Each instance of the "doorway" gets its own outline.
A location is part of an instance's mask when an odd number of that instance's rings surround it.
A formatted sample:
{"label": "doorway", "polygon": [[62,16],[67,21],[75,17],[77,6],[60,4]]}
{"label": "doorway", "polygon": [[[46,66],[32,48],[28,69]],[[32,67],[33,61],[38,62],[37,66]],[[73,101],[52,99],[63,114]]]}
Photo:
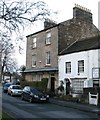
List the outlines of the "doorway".
{"label": "doorway", "polygon": [[55,77],[51,77],[51,96],[53,97],[55,93]]}

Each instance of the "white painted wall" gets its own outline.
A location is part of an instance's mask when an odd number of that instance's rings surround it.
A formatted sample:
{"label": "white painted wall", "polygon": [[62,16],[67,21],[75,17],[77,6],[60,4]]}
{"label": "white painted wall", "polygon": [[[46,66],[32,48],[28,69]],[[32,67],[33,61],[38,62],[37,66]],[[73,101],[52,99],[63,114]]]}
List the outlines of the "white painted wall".
{"label": "white painted wall", "polygon": [[[64,80],[64,78],[69,78],[67,77],[74,78],[87,78],[87,80],[91,80],[92,78],[92,68],[97,67],[98,67],[98,55],[99,57],[98,52],[99,54],[98,50],[88,50],[90,51],[85,51],[74,53],[69,54],[60,56],[58,57],[59,73],[59,81],[62,80]],[[84,60],[84,73],[81,73],[79,76],[78,73],[78,61],[80,60]],[[71,68],[72,66],[71,70],[72,70],[70,74],[66,74],[65,69],[65,62],[71,62]],[[91,84],[93,83],[91,82],[87,82]]]}

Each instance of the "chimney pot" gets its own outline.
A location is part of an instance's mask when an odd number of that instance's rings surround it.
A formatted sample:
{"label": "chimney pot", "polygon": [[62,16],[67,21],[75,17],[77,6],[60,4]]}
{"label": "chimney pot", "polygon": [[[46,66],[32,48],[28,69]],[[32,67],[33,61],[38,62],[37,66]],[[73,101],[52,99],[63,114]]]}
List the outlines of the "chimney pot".
{"label": "chimney pot", "polygon": [[83,19],[84,20],[92,23],[92,15],[91,10],[77,4],[75,4],[75,7],[73,9],[73,18],[78,19]]}

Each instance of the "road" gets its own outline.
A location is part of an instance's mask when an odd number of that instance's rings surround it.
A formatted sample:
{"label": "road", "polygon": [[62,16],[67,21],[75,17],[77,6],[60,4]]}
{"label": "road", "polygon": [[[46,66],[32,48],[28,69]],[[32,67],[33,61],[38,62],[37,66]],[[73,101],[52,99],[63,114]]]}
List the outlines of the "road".
{"label": "road", "polygon": [[20,97],[10,97],[12,96],[5,94],[7,93],[3,93],[2,98],[2,100],[3,104],[2,102],[3,110],[4,110],[15,118],[24,118],[28,119],[31,118],[44,118],[43,120],[47,119],[48,118],[56,118],[58,119],[59,117],[59,120],[63,118],[85,118],[89,120],[91,120],[95,118],[97,118],[99,120],[98,116],[96,114],[87,112],[80,111],[76,109],[65,107],[57,105],[50,103],[30,103],[26,101],[22,101]]}

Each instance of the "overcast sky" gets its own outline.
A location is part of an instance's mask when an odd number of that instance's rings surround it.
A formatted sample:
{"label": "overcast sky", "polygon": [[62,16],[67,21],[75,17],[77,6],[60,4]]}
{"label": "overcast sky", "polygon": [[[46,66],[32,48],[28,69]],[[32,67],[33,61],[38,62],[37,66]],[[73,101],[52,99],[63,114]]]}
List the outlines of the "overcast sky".
{"label": "overcast sky", "polygon": [[75,3],[87,8],[90,9],[93,14],[93,20],[94,24],[98,27],[98,3],[100,0],[42,0],[45,1],[47,3],[50,8],[56,11],[57,10],[59,14],[58,13],[58,18],[56,18],[57,22],[59,22],[64,21],[73,17],[73,8],[75,5]]}
{"label": "overcast sky", "polygon": [[[91,10],[91,12],[93,15],[93,22],[96,27],[98,27],[98,3],[100,0],[41,0],[45,2],[46,2],[50,9],[52,9],[54,11],[58,11],[58,15],[55,17],[53,17],[53,21],[54,20],[58,23],[59,23],[66,20],[71,19],[73,16],[73,6],[74,8],[75,4],[78,4]],[[25,63],[25,58],[26,60],[25,56],[25,52],[24,51],[24,55],[18,55],[18,56],[20,59],[18,61],[20,65],[26,64]],[[33,31],[33,29],[30,29],[29,32],[28,31],[26,35],[28,35],[35,32],[36,31],[40,29],[38,27],[36,24],[36,28],[38,28],[38,29],[37,29]]]}

